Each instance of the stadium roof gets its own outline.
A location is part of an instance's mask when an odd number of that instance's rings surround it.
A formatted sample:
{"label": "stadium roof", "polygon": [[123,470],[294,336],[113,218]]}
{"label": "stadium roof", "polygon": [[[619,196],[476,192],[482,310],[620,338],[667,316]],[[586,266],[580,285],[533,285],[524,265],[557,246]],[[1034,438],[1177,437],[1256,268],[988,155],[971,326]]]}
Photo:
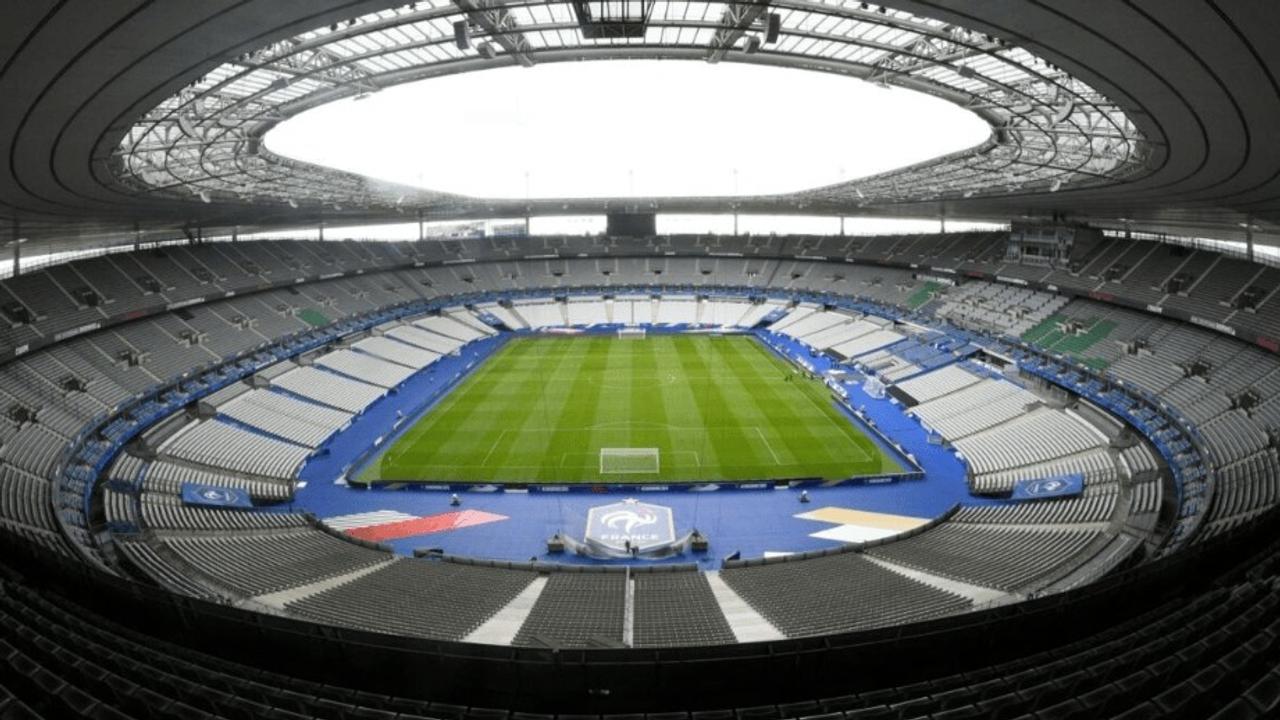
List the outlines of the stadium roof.
{"label": "stadium roof", "polygon": [[[1273,223],[1280,219],[1280,141],[1272,129],[1280,111],[1275,70],[1280,62],[1268,41],[1280,23],[1268,3],[1234,0],[1211,3],[1030,2],[1013,4],[962,0],[879,4],[833,0],[778,0],[768,3],[632,2],[631,17],[604,23],[621,4],[468,0],[411,3],[249,0],[174,7],[165,3],[22,3],[6,9],[0,36],[0,95],[8,108],[0,122],[10,159],[0,174],[0,215],[21,220],[23,236],[87,234],[139,225],[282,226],[329,220],[378,221],[421,210],[432,218],[629,210],[918,215],[982,218],[1067,217],[1239,240],[1244,224],[1255,224],[1258,241],[1276,243]],[[276,157],[261,146],[262,134],[285,118],[319,104],[412,80],[481,68],[614,58],[681,58],[819,69],[926,92],[971,108],[991,124],[991,137],[981,147],[893,172],[808,191],[778,196],[517,201],[489,201],[369,182],[365,178]],[[769,21],[776,14],[779,33],[770,42]],[[454,27],[465,28],[470,40],[459,44]]]}

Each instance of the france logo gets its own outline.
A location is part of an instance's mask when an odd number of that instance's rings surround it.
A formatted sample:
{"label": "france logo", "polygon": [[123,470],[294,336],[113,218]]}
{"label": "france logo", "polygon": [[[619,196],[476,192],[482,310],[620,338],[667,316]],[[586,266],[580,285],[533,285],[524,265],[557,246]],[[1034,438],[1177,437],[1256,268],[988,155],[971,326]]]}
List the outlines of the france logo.
{"label": "france logo", "polygon": [[622,553],[632,549],[641,552],[651,549],[669,545],[675,542],[674,516],[670,507],[644,503],[634,499],[627,499],[621,502],[589,508],[586,529],[586,541]]}
{"label": "france logo", "polygon": [[251,508],[253,504],[249,494],[242,489],[206,485],[188,482],[181,485],[181,496],[184,504],[215,507]]}
{"label": "france logo", "polygon": [[1073,496],[1082,493],[1084,486],[1084,476],[1079,474],[1024,480],[1015,485],[1011,498],[1015,500]]}

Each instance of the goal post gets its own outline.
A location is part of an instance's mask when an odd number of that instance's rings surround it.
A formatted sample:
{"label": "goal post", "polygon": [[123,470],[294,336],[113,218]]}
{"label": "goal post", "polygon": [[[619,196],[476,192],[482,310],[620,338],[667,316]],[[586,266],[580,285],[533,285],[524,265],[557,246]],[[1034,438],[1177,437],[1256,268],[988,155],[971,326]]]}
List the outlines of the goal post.
{"label": "goal post", "polygon": [[660,453],[658,448],[601,448],[599,455],[600,474],[604,475],[615,474],[657,474],[660,470]]}
{"label": "goal post", "polygon": [[642,339],[646,337],[646,329],[641,327],[624,327],[617,330],[618,338],[623,339]]}

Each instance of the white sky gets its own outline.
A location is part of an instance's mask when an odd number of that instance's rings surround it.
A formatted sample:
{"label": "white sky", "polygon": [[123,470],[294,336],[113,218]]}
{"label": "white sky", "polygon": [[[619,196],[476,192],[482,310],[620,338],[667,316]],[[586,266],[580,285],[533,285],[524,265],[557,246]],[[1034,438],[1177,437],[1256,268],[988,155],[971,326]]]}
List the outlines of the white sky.
{"label": "white sky", "polygon": [[833,74],[727,62],[713,65],[701,61],[651,60],[556,63],[464,73],[390,88],[360,100],[349,99],[317,107],[283,123],[265,136],[268,149],[279,154],[381,179],[472,196],[498,198],[742,195],[790,192],[869,175],[968,148],[985,140],[991,130],[980,118],[946,101],[900,88],[889,89]]}

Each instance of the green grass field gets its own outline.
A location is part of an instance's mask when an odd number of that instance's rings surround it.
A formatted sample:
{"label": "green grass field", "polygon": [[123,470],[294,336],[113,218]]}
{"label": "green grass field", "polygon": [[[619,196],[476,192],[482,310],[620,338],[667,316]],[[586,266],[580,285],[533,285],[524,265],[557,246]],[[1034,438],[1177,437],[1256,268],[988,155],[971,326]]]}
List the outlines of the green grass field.
{"label": "green grass field", "polygon": [[[407,481],[609,483],[668,481],[758,480],[807,477],[840,478],[901,472],[902,468],[834,407],[822,382],[807,379],[750,336],[652,335],[642,339],[621,339],[609,336],[522,338],[510,341],[363,469],[357,479],[366,482]],[[640,458],[605,458],[607,469],[630,471],[601,473],[601,448],[644,448]]]}

